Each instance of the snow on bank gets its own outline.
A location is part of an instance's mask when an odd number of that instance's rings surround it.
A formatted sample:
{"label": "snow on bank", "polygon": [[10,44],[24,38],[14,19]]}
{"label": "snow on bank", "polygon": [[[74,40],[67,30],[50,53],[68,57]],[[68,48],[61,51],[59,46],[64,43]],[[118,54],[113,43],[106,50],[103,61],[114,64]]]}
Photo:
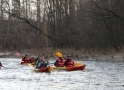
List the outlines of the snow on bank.
{"label": "snow on bank", "polygon": [[[33,68],[25,65],[21,65],[18,63],[22,60],[21,59],[7,58],[0,58],[0,62],[2,62],[3,66],[8,68],[9,69],[2,68],[0,71],[0,90],[124,90],[124,68],[124,63],[122,62],[110,62],[92,61],[83,61],[83,63],[85,63],[87,65],[85,70],[83,71],[74,71],[70,72],[64,71],[55,71],[50,73],[52,74],[44,73],[38,73],[32,72]],[[55,60],[49,60],[52,62]]]}

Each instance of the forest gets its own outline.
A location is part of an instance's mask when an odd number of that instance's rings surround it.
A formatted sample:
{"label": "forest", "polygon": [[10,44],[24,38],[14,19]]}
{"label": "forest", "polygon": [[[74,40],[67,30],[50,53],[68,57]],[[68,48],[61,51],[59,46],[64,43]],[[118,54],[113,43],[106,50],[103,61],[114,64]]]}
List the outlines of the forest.
{"label": "forest", "polygon": [[58,48],[63,49],[72,48],[76,50],[79,50],[83,48],[88,50],[89,49],[109,49],[113,48],[118,51],[122,49],[124,45],[124,0],[0,0],[0,49],[3,50],[20,50],[36,48],[38,49],[47,48],[55,49]]}

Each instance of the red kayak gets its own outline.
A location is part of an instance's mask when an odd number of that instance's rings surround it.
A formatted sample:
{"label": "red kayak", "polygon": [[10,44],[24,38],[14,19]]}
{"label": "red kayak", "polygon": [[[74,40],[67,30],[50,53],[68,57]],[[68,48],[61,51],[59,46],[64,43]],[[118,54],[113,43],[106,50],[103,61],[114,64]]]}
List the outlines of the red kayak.
{"label": "red kayak", "polygon": [[80,66],[68,67],[55,67],[55,69],[62,70],[71,71],[84,70],[86,66],[85,64],[84,64]]}
{"label": "red kayak", "polygon": [[19,63],[21,64],[27,64],[27,63],[23,61],[21,62]]}
{"label": "red kayak", "polygon": [[34,71],[37,72],[43,72],[50,73],[50,67],[42,67],[39,69],[32,70]]}
{"label": "red kayak", "polygon": [[22,65],[26,65],[31,63],[30,62],[28,63],[23,61],[19,63]]}
{"label": "red kayak", "polygon": [[31,62],[27,63],[29,62],[26,62],[23,61],[19,63],[22,65],[25,65],[30,64],[35,65]]}

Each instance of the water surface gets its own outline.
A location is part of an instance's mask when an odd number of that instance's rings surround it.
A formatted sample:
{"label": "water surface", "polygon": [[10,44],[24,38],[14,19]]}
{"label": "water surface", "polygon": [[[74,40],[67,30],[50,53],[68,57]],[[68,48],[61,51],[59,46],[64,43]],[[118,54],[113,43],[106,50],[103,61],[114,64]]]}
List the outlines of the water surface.
{"label": "water surface", "polygon": [[[5,68],[1,68],[0,73],[0,90],[124,90],[124,62],[114,62],[96,61],[82,61],[82,63],[86,64],[86,66],[85,70],[81,71],[74,71],[70,72],[64,71],[58,71],[56,70],[50,74],[46,73],[38,73],[32,72],[33,68],[25,65],[21,65],[18,63],[22,60],[21,59],[7,58],[0,58],[0,62],[2,62],[3,66],[7,67],[8,69]],[[49,61],[52,63],[55,61],[51,60]]]}

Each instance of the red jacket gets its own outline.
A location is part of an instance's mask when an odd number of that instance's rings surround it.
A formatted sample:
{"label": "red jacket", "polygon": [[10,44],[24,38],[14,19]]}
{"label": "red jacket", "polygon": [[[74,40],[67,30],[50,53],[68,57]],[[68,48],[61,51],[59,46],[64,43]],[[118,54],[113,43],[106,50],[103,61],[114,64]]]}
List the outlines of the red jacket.
{"label": "red jacket", "polygon": [[22,60],[22,61],[27,62],[28,62],[30,58],[28,57],[24,57]]}
{"label": "red jacket", "polygon": [[34,61],[34,58],[30,58],[28,61],[31,63],[35,62]]}
{"label": "red jacket", "polygon": [[70,59],[67,59],[64,64],[66,67],[71,67],[76,66],[74,64],[74,60]]}

